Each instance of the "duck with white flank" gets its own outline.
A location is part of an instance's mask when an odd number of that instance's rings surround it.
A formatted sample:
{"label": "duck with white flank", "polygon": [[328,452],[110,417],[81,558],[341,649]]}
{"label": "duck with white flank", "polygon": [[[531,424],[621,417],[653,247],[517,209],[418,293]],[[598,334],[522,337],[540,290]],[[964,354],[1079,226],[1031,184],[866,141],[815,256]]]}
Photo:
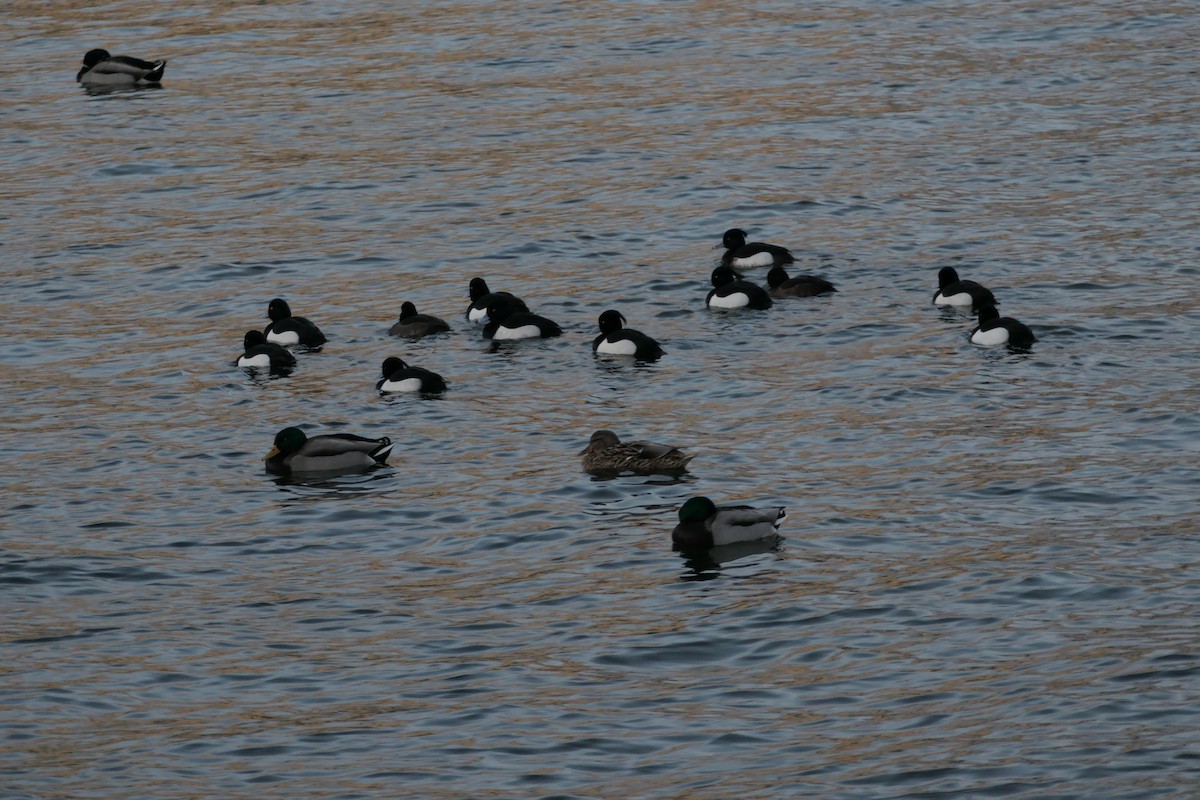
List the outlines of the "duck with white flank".
{"label": "duck with white flank", "polygon": [[674,473],[685,471],[687,465],[694,457],[673,446],[641,441],[623,441],[611,430],[602,429],[594,432],[586,448],[580,452],[583,469],[588,472],[602,473],[632,471],[637,474]]}
{"label": "duck with white flank", "polygon": [[559,325],[548,319],[527,311],[516,310],[516,306],[504,298],[500,298],[487,306],[487,316],[490,321],[484,328],[482,334],[484,339],[501,340],[512,340],[532,338],[547,338],[561,335],[562,331]]}
{"label": "duck with white flank", "polygon": [[748,308],[761,310],[769,308],[774,304],[767,292],[759,286],[738,278],[734,270],[727,266],[720,266],[713,270],[711,278],[713,288],[706,297],[706,305],[710,308],[725,309]]}
{"label": "duck with white flank", "polygon": [[446,383],[442,376],[429,370],[410,366],[399,357],[388,357],[382,364],[382,380],[377,382],[376,389],[382,393],[408,392],[437,393],[446,390]]}
{"label": "duck with white flank", "polygon": [[412,302],[405,301],[401,306],[399,317],[397,322],[393,324],[389,330],[389,335],[412,338],[418,338],[432,334],[451,331],[451,327],[445,320],[434,316],[419,313]]}
{"label": "duck with white flank", "polygon": [[326,343],[327,339],[318,327],[306,318],[292,315],[291,310],[287,302],[279,298],[271,300],[268,307],[268,318],[273,321],[264,329],[267,341],[286,346],[299,344],[309,348],[317,348]]}
{"label": "duck with white flank", "polygon": [[269,343],[263,333],[257,330],[249,330],[244,337],[244,353],[236,360],[236,366],[243,368],[268,369],[274,372],[284,372],[295,366],[297,362],[295,356],[285,348],[277,344]]}
{"label": "duck with white flank", "polygon": [[485,280],[481,277],[475,277],[469,283],[469,294],[471,301],[465,314],[466,318],[473,322],[484,323],[488,321],[487,309],[490,304],[503,300],[507,301],[516,311],[529,311],[524,301],[508,292],[491,292]]}
{"label": "duck with white flank", "polygon": [[758,242],[747,243],[745,230],[735,228],[726,231],[723,236],[722,245],[726,250],[721,259],[721,264],[738,268],[748,268],[770,266],[793,263],[795,259],[787,248],[780,246]]}
{"label": "duck with white flank", "polygon": [[276,435],[272,449],[265,458],[266,468],[269,473],[284,475],[307,472],[312,473],[357,470],[385,464],[394,443],[387,437],[372,439],[351,434],[334,434],[309,437],[300,428],[290,427],[282,430]]}
{"label": "duck with white flank", "polygon": [[128,87],[160,83],[166,64],[165,60],[148,61],[134,57],[121,55],[113,56],[105,49],[97,48],[87,52],[83,58],[83,65],[77,74],[76,81],[87,86]]}
{"label": "duck with white flank", "polygon": [[944,267],[938,273],[939,288],[935,293],[932,301],[934,305],[945,305],[966,307],[973,306],[977,308],[986,305],[996,305],[997,303],[991,291],[973,280],[960,280],[956,270],[952,267]]}
{"label": "duck with white flank", "polygon": [[767,278],[769,289],[769,294],[775,297],[808,297],[838,291],[831,283],[821,278],[810,275],[800,275],[791,278],[782,266],[775,266],[769,272]]}
{"label": "duck with white flank", "polygon": [[593,350],[595,354],[632,356],[639,361],[653,361],[661,357],[664,351],[657,341],[639,331],[623,327],[626,321],[622,314],[614,310],[609,310],[602,313],[598,320],[598,326],[601,332],[593,341]]}
{"label": "duck with white flank", "polygon": [[1036,341],[1036,337],[1026,325],[1010,317],[1001,317],[993,305],[982,305],[978,311],[978,326],[971,332],[971,343],[982,346],[990,346],[1007,345],[1011,348],[1026,349]]}
{"label": "duck with white flank", "polygon": [[673,542],[682,548],[705,549],[737,542],[755,541],[775,536],[787,515],[784,507],[760,509],[742,505],[717,507],[708,497],[694,497],[685,502],[678,512],[679,523],[672,531]]}

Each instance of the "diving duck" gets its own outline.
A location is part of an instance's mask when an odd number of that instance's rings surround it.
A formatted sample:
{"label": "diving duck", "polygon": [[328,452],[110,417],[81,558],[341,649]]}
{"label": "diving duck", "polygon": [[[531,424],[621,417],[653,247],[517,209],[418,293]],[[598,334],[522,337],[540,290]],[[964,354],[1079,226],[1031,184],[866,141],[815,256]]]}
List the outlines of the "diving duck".
{"label": "diving duck", "polygon": [[518,310],[517,305],[501,297],[489,304],[487,310],[488,323],[484,328],[482,334],[483,338],[497,340],[511,340],[531,338],[547,338],[561,335],[562,331],[559,325],[548,319],[527,311]]}
{"label": "diving duck", "polygon": [[318,348],[328,340],[316,325],[306,318],[292,315],[289,305],[285,300],[276,297],[268,304],[268,318],[273,321],[264,329],[267,341],[286,346],[299,344],[309,348]]}
{"label": "diving duck", "polygon": [[790,278],[784,267],[775,265],[766,276],[770,295],[777,297],[791,296],[796,297],[808,297],[838,291],[831,283],[818,277],[810,275],[801,275]]}
{"label": "diving duck", "polygon": [[382,393],[410,392],[437,393],[446,390],[446,383],[442,376],[429,370],[410,366],[399,357],[389,357],[382,362],[382,379],[376,383],[377,390]]}
{"label": "diving duck", "polygon": [[1011,317],[1001,317],[995,307],[989,304],[980,307],[978,311],[978,326],[971,332],[971,342],[976,345],[987,346],[1007,345],[1012,348],[1024,349],[1029,347],[1037,340],[1029,327]]}
{"label": "diving duck", "polygon": [[639,331],[623,327],[626,321],[622,314],[614,310],[608,310],[599,315],[598,326],[601,333],[594,339],[592,344],[594,353],[608,355],[618,355],[633,356],[636,360],[647,361],[656,360],[662,356],[664,351],[657,341]]}
{"label": "diving duck", "polygon": [[451,331],[450,325],[444,320],[434,316],[418,313],[415,305],[411,302],[405,301],[401,306],[398,321],[389,328],[389,335],[412,338],[416,338],[437,333]]}
{"label": "diving duck", "polygon": [[713,270],[711,277],[713,288],[706,297],[706,305],[710,308],[724,309],[749,308],[760,310],[770,308],[773,302],[767,292],[759,286],[738,278],[734,270],[728,266],[720,266]]}
{"label": "diving duck", "polygon": [[996,305],[997,303],[991,291],[973,280],[960,280],[956,270],[952,267],[944,267],[938,272],[939,288],[935,293],[931,302],[935,305],[944,305],[968,307],[973,306],[978,308],[984,305]]}
{"label": "diving duck", "polygon": [[735,228],[725,231],[721,244],[726,250],[721,259],[721,264],[738,268],[746,268],[781,265],[795,262],[794,258],[786,247],[758,242],[747,243],[745,230]]}
{"label": "diving duck", "polygon": [[297,362],[295,356],[285,348],[277,344],[268,342],[265,335],[259,330],[249,330],[244,337],[244,353],[236,360],[236,366],[243,368],[269,369],[273,371],[285,371],[295,366]]}
{"label": "diving duck", "polygon": [[524,301],[508,292],[491,292],[485,280],[481,277],[475,277],[469,283],[469,294],[471,301],[465,314],[466,318],[472,322],[485,323],[489,321],[487,311],[489,305],[500,300],[506,300],[517,311],[527,312],[528,308]]}

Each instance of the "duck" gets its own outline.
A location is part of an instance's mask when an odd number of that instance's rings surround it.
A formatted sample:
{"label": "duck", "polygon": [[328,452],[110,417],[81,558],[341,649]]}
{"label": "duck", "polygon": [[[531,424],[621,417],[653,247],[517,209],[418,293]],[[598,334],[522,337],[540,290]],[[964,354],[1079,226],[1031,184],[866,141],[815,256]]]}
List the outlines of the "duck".
{"label": "duck", "polygon": [[486,323],[488,319],[487,308],[491,303],[502,299],[507,301],[515,310],[527,312],[528,308],[524,301],[508,292],[491,292],[485,280],[481,277],[474,277],[469,283],[469,294],[471,301],[466,311],[465,315],[469,322]]}
{"label": "duck", "polygon": [[83,65],[77,74],[76,81],[85,85],[96,86],[129,86],[155,84],[161,81],[167,60],[147,61],[139,58],[121,55],[113,56],[105,49],[97,48],[88,51],[83,58]]}
{"label": "duck", "polygon": [[280,345],[268,342],[265,335],[260,330],[249,330],[244,337],[244,354],[237,359],[236,366],[243,368],[265,368],[274,371],[285,371],[295,366],[297,361],[292,353]]}
{"label": "duck", "polygon": [[794,258],[787,248],[780,246],[758,242],[746,243],[747,234],[743,229],[736,228],[725,231],[721,244],[726,250],[721,259],[721,265],[744,268],[771,266],[794,263]]}
{"label": "duck", "polygon": [[993,305],[982,305],[978,310],[978,325],[971,333],[971,343],[982,346],[995,346],[1004,344],[1014,348],[1028,348],[1037,340],[1028,326],[1010,317],[1002,317]]}
{"label": "duck", "polygon": [[971,306],[978,308],[984,305],[998,305],[991,291],[973,280],[960,280],[957,271],[952,267],[943,267],[938,274],[939,289],[935,293],[931,302],[935,305],[945,305],[966,307]]}
{"label": "duck", "polygon": [[709,497],[699,496],[687,500],[678,511],[679,522],[671,533],[674,544],[684,548],[705,549],[733,543],[759,540],[775,536],[787,516],[785,507],[762,509],[741,505],[717,507]]}
{"label": "duck", "polygon": [[593,351],[598,354],[632,356],[639,361],[653,361],[661,357],[664,352],[659,343],[650,337],[636,330],[623,327],[626,320],[617,310],[608,310],[599,315],[598,326],[601,333],[592,341]]}
{"label": "duck", "polygon": [[399,357],[389,357],[383,361],[381,370],[382,378],[376,385],[377,390],[383,393],[407,392],[438,393],[446,390],[446,381],[439,375],[429,370],[410,366]]}
{"label": "duck", "polygon": [[709,308],[727,309],[747,307],[760,310],[770,308],[773,302],[767,292],[759,286],[738,278],[734,270],[728,266],[718,266],[713,272],[710,279],[714,288],[706,296],[706,303]]}
{"label": "duck", "polygon": [[299,427],[289,427],[279,431],[274,440],[274,445],[265,457],[266,471],[273,474],[286,475],[302,472],[330,472],[362,469],[385,464],[393,446],[392,442],[387,436],[375,439],[349,434],[332,434],[309,437]]}
{"label": "duck", "polygon": [[770,295],[777,297],[791,296],[796,297],[808,297],[838,291],[831,283],[821,278],[810,275],[801,275],[791,278],[782,266],[776,265],[768,273],[767,280]]}
{"label": "duck", "polygon": [[488,304],[487,315],[490,320],[483,330],[483,338],[497,340],[511,340],[531,338],[547,338],[561,335],[562,331],[559,325],[548,319],[530,312],[517,310],[515,305],[503,298]]}
{"label": "duck", "polygon": [[415,306],[412,302],[406,301],[402,303],[398,320],[389,330],[389,335],[413,338],[417,338],[432,334],[451,331],[451,327],[445,320],[434,316],[418,313]]}
{"label": "duck", "polygon": [[588,444],[578,455],[582,456],[583,470],[589,472],[619,472],[629,470],[639,474],[683,472],[694,457],[673,446],[641,441],[621,441],[615,432],[601,428],[593,433]]}
{"label": "duck", "polygon": [[304,317],[293,316],[287,301],[276,297],[268,304],[268,318],[273,321],[264,329],[267,341],[282,345],[293,345],[300,344],[310,348],[318,348],[328,340],[316,325]]}

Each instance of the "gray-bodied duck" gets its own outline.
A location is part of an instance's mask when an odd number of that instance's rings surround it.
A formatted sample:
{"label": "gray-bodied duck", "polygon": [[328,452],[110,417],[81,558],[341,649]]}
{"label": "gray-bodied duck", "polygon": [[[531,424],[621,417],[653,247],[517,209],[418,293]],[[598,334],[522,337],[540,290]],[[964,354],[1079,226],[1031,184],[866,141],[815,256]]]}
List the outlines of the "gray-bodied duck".
{"label": "gray-bodied duck", "polygon": [[97,48],[88,51],[83,58],[83,65],[77,74],[76,81],[87,86],[110,86],[115,87],[154,84],[161,82],[166,64],[166,60],[147,61],[139,58],[121,55],[113,56],[105,49]]}
{"label": "gray-bodied duck", "polygon": [[388,437],[373,439],[351,434],[332,434],[309,437],[299,427],[289,427],[279,431],[274,440],[274,445],[265,458],[267,472],[282,475],[306,472],[329,472],[357,470],[385,464],[393,445]]}
{"label": "gray-bodied duck", "polygon": [[581,451],[583,470],[590,472],[617,472],[630,471],[641,474],[683,472],[694,457],[673,446],[641,441],[621,441],[617,434],[610,430],[602,429],[593,433],[587,446]]}
{"label": "gray-bodied duck", "polygon": [[685,502],[678,512],[679,524],[672,530],[672,541],[682,548],[710,548],[733,543],[759,540],[777,535],[780,526],[787,516],[785,507],[759,509],[742,505],[717,507],[708,497],[693,497]]}

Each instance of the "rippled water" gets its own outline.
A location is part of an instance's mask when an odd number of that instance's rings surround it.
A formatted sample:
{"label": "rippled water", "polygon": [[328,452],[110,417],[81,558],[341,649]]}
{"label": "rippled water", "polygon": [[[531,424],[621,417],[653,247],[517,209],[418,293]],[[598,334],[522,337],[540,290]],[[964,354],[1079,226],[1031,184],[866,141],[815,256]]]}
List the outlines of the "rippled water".
{"label": "rippled water", "polygon": [[[76,5],[10,3],[0,105],[4,403],[0,567],[0,792],[6,797],[861,797],[1191,798],[1200,782],[1197,337],[1197,19],[1185,3],[644,3],[208,3]],[[708,313],[702,303],[722,230],[736,225],[798,253],[797,269],[832,279],[838,295],[781,301],[766,313]],[[318,481],[272,478],[260,461],[276,431],[288,425],[397,439],[390,468]],[[669,533],[682,499],[693,496],[790,507],[783,541],[688,555],[671,551]],[[276,295],[322,326],[331,342],[285,378],[250,377],[230,365]],[[929,305],[939,266],[985,282],[1040,338],[1028,355],[972,347],[969,316]],[[595,428],[683,445],[699,454],[685,477],[590,479],[575,456]],[[565,329],[563,338],[491,348],[461,316],[474,275],[519,294]],[[90,95],[71,81],[83,51],[94,46],[171,61],[162,88]],[[665,344],[667,356],[650,367],[593,360],[596,316],[610,306]],[[372,386],[387,355],[441,371],[452,385],[443,399],[377,396]],[[411,343],[386,336],[404,299],[455,324],[454,333]]]}

